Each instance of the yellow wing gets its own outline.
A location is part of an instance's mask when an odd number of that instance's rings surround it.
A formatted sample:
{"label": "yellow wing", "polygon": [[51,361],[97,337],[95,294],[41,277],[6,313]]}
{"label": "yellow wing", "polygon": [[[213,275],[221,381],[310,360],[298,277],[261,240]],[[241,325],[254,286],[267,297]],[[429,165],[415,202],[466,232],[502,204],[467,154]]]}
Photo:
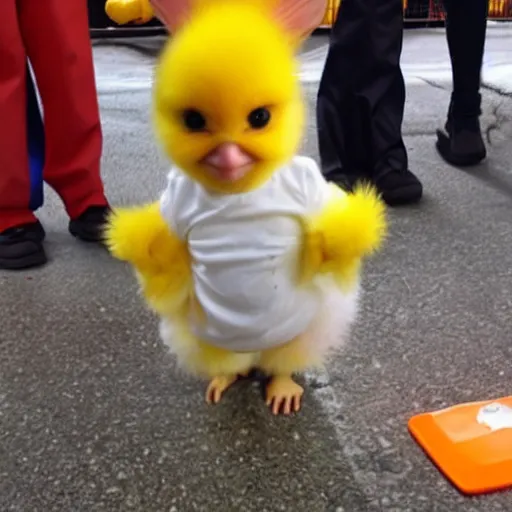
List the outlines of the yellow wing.
{"label": "yellow wing", "polygon": [[160,213],[160,206],[157,202],[144,206],[115,210],[109,219],[105,233],[106,244],[112,255],[118,259],[128,262],[134,269],[141,285],[145,298],[152,309],[162,315],[173,315],[184,303],[190,295],[192,283],[190,259],[186,244],[182,241],[171,231]]}
{"label": "yellow wing", "polygon": [[350,194],[346,193],[331,182],[331,199],[320,213],[306,221],[306,233],[304,246],[302,272],[302,280],[309,280],[319,273],[331,273],[341,286],[350,286],[358,276],[361,263],[363,259],[379,249],[387,232],[387,223],[385,214],[386,208],[375,189],[368,185],[360,185]]}

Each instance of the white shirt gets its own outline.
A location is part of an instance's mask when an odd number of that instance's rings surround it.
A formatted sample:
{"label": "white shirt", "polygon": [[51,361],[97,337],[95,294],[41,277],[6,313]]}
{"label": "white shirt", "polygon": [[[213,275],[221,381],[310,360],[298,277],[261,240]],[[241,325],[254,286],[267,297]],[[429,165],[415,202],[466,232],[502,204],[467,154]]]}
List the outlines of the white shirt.
{"label": "white shirt", "polygon": [[321,295],[320,289],[314,284],[302,288],[297,285],[298,266],[303,237],[303,228],[300,219],[321,209],[326,202],[329,191],[327,184],[315,162],[308,157],[296,157],[281,168],[261,187],[251,192],[233,195],[216,194],[208,191],[184,174],[180,169],[174,168],[169,173],[167,187],[161,198],[161,213],[174,233],[187,243],[191,257],[195,293],[207,319],[200,319],[191,313],[191,327],[197,337],[218,346],[235,351],[258,351],[290,341],[306,329],[319,310]]}

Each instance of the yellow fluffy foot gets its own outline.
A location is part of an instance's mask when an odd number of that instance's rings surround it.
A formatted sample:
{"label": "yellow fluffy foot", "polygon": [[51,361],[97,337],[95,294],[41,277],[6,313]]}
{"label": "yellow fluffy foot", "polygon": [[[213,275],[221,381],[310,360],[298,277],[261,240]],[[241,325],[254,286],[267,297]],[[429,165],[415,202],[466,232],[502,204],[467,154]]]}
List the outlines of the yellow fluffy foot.
{"label": "yellow fluffy foot", "polygon": [[267,388],[267,396],[266,403],[271,409],[273,414],[276,415],[280,412],[288,416],[291,412],[299,412],[301,405],[301,401],[304,391],[302,387],[293,381],[291,377],[273,377]]}
{"label": "yellow fluffy foot", "polygon": [[219,402],[223,394],[237,379],[237,375],[221,375],[213,378],[210,382],[207,389],[206,394],[206,402],[209,404],[215,404]]}

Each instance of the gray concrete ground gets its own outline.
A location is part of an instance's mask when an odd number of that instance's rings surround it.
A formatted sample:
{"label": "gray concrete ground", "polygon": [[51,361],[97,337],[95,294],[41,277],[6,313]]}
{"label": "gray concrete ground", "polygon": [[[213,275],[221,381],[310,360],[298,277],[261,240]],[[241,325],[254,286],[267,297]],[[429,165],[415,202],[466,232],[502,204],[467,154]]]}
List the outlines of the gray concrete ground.
{"label": "gray concrete ground", "polygon": [[[17,274],[0,273],[0,510],[22,512],[172,512],[302,511],[487,512],[512,511],[512,494],[505,492],[472,499],[461,496],[436,470],[409,436],[405,425],[410,415],[464,401],[494,398],[511,392],[512,229],[512,103],[505,78],[512,40],[512,31],[498,26],[490,30],[485,80],[500,93],[485,89],[483,124],[489,139],[489,161],[468,172],[444,166],[434,149],[434,129],[443,121],[449,98],[449,69],[442,30],[407,32],[403,60],[409,87],[404,129],[412,167],[424,182],[426,194],[422,205],[391,211],[391,235],[384,251],[367,266],[362,317],[347,348],[330,362],[326,376],[310,377],[302,413],[294,418],[273,418],[267,411],[257,384],[242,383],[229,391],[220,406],[210,408],[203,403],[203,384],[179,373],[158,342],[156,320],[144,310],[129,270],[96,247],[77,242],[67,234],[67,218],[51,190],[40,216],[48,232],[47,248],[52,260],[44,269]],[[148,116],[150,72],[160,41],[96,42],[95,52],[105,137],[104,178],[113,204],[128,204],[154,198],[163,184],[167,165],[152,139]],[[313,108],[325,37],[313,38],[304,59],[306,88]],[[316,155],[313,114],[304,147],[307,154]],[[502,74],[488,66],[500,60]]]}

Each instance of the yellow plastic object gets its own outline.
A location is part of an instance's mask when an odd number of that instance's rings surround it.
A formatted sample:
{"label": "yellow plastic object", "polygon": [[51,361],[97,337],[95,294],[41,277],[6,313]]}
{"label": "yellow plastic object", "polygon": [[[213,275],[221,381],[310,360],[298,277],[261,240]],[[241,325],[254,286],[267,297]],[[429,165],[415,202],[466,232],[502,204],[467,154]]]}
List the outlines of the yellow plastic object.
{"label": "yellow plastic object", "polygon": [[105,11],[111,20],[120,25],[123,25],[131,23],[136,24],[144,24],[150,21],[154,16],[154,12],[149,0],[107,0],[105,7]]}
{"label": "yellow plastic object", "polygon": [[489,16],[494,17],[506,17],[506,9],[510,3],[510,1],[504,0],[489,0]]}
{"label": "yellow plastic object", "polygon": [[462,492],[470,495],[487,493],[512,486],[512,395],[501,399],[463,404],[434,412],[418,415],[410,419],[408,426],[413,437],[450,481]]}
{"label": "yellow plastic object", "polygon": [[321,24],[323,26],[327,26],[329,27],[333,25],[335,21],[338,9],[340,4],[340,0],[329,0],[327,6],[325,14]]}

